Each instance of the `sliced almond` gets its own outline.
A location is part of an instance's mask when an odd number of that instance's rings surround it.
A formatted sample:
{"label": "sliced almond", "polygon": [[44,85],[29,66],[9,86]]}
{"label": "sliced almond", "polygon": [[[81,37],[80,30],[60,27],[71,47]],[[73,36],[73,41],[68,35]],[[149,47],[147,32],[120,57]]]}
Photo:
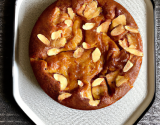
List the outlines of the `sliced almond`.
{"label": "sliced almond", "polygon": [[128,78],[126,78],[123,76],[118,76],[116,79],[116,86],[119,87],[123,84],[127,82],[128,80]]}
{"label": "sliced almond", "polygon": [[123,49],[128,48],[128,45],[126,37],[125,39],[121,40],[119,40],[119,44]]}
{"label": "sliced almond", "polygon": [[73,20],[74,16],[75,18],[75,13],[74,13],[72,8],[67,8],[68,12],[69,15],[72,20]]}
{"label": "sliced almond", "polygon": [[87,20],[89,20],[98,16],[99,16],[102,11],[102,8],[100,7],[98,7],[94,13],[89,15],[87,18],[86,16]]}
{"label": "sliced almond", "polygon": [[65,20],[64,22],[68,27],[73,26],[73,24],[72,20]]}
{"label": "sliced almond", "polygon": [[132,48],[136,49],[138,45],[138,42],[136,38],[132,35],[128,33],[127,36],[128,41],[130,46],[132,45]]}
{"label": "sliced almond", "polygon": [[104,82],[104,78],[97,78],[97,79],[93,81],[92,86],[93,87],[100,85],[102,82],[103,80]]}
{"label": "sliced almond", "polygon": [[62,93],[62,94],[58,96],[58,100],[61,101],[65,99],[70,97],[72,94],[68,93]]}
{"label": "sliced almond", "polygon": [[62,30],[58,30],[58,31],[53,32],[51,36],[52,40],[54,40],[60,38],[61,38]]}
{"label": "sliced almond", "polygon": [[86,7],[87,3],[84,3],[81,8],[77,11],[77,14],[81,15],[82,17],[83,15],[83,13]]}
{"label": "sliced almond", "polygon": [[84,24],[82,28],[85,30],[91,30],[95,25],[95,23],[86,23],[85,26]]}
{"label": "sliced almond", "polygon": [[92,90],[92,94],[95,100],[96,98],[96,100],[100,99],[100,97],[104,95],[105,90],[104,86],[95,86],[97,87],[93,87]]}
{"label": "sliced almond", "polygon": [[55,79],[56,80],[60,82],[60,89],[63,90],[66,88],[68,83],[66,78],[62,75],[58,74],[55,74],[53,75]]}
{"label": "sliced almond", "polygon": [[100,100],[90,100],[89,103],[91,106],[98,106],[98,105],[100,102]]}
{"label": "sliced almond", "polygon": [[125,33],[125,30],[123,26],[124,25],[120,25],[118,26],[111,31],[111,35],[113,36],[117,36],[123,33],[124,31]]}
{"label": "sliced almond", "polygon": [[119,74],[119,70],[117,70],[115,71],[110,73],[106,75],[106,78],[109,85],[111,85],[113,81],[114,82],[115,81],[118,74]]}
{"label": "sliced almond", "polygon": [[111,27],[113,27],[113,28],[121,24],[124,25],[126,25],[126,16],[124,15],[120,15],[112,21],[112,23]]}
{"label": "sliced almond", "polygon": [[134,28],[130,26],[125,26],[125,29],[131,32],[132,33],[139,33],[139,32],[137,28]]}
{"label": "sliced almond", "polygon": [[78,85],[82,87],[83,86],[83,82],[80,80],[78,80]]}
{"label": "sliced almond", "polygon": [[106,21],[100,25],[97,29],[98,34],[99,33],[102,32],[106,33],[104,32],[108,32],[109,26],[111,22],[111,20],[108,20]]}
{"label": "sliced almond", "polygon": [[100,48],[96,48],[93,52],[92,54],[92,58],[93,62],[97,62],[100,58],[101,57],[101,53],[99,49]]}
{"label": "sliced almond", "polygon": [[127,72],[128,71],[133,67],[133,63],[131,63],[128,59],[128,61],[123,69],[123,72]]}
{"label": "sliced almond", "polygon": [[130,54],[130,59],[128,60],[131,60],[132,59],[134,55],[132,54]]}
{"label": "sliced almond", "polygon": [[37,36],[41,42],[42,42],[46,45],[50,45],[50,41],[43,35],[42,34],[38,34]]}
{"label": "sliced almond", "polygon": [[84,51],[84,49],[80,47],[74,52],[73,57],[76,58],[77,58],[81,57]]}
{"label": "sliced almond", "polygon": [[59,19],[60,13],[60,9],[57,7],[55,7],[55,10],[53,16],[53,23],[56,24],[57,24]]}
{"label": "sliced almond", "polygon": [[129,47],[129,48],[124,49],[128,52],[137,56],[143,56],[143,52],[137,50]]}
{"label": "sliced almond", "polygon": [[64,47],[67,41],[66,38],[59,38],[61,39],[57,39],[53,41],[51,41],[51,46],[55,48],[59,48]]}
{"label": "sliced almond", "polygon": [[61,53],[61,50],[56,48],[53,48],[47,51],[47,55],[50,56],[57,55],[60,51]]}
{"label": "sliced almond", "polygon": [[91,45],[85,42],[83,42],[82,45],[84,49],[90,49],[91,47]]}
{"label": "sliced almond", "polygon": [[84,17],[86,17],[86,18],[93,14],[96,10],[97,8],[98,3],[95,1],[93,1],[89,3],[86,7],[84,11]]}

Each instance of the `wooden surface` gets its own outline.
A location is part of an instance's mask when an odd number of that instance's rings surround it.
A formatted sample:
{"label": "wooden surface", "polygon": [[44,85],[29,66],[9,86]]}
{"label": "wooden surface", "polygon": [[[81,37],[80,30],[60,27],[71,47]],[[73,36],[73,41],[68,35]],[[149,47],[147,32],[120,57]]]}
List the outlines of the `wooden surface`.
{"label": "wooden surface", "polygon": [[[15,0],[0,0],[0,125],[30,125],[34,124],[25,114],[19,107],[16,103],[13,97],[12,92],[12,61],[13,41],[13,34],[14,14]],[[152,106],[143,117],[137,124],[140,125],[160,125],[160,44],[160,14],[160,0],[154,0],[156,5],[155,8],[155,13],[156,17],[155,19],[156,23],[155,27],[156,35],[155,49],[156,55],[156,66],[157,64],[156,73],[156,97],[154,102]]]}

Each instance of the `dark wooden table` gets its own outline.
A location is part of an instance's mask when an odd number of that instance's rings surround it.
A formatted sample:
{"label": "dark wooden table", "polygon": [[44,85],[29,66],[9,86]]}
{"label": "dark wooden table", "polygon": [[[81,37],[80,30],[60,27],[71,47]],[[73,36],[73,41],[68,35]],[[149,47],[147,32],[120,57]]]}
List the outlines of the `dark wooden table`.
{"label": "dark wooden table", "polygon": [[[16,0],[0,0],[0,125],[30,125],[34,124],[25,114],[16,103],[13,97],[12,92],[12,61],[13,41],[13,32],[15,1]],[[160,0],[153,0],[155,4],[155,23],[156,21],[155,28],[156,35],[155,38],[155,43],[156,63],[156,90],[155,99],[153,104],[151,107],[140,120],[137,124],[140,125],[160,125]]]}

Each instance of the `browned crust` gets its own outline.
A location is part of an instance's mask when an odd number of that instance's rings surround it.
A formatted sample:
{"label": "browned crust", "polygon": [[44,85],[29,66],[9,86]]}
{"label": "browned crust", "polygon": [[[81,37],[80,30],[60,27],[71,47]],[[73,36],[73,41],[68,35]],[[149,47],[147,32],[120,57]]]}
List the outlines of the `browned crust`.
{"label": "browned crust", "polygon": [[[57,28],[52,25],[52,17],[54,10],[55,6],[59,7],[62,11],[66,12],[67,7],[73,7],[74,10],[78,10],[83,3],[85,2],[89,2],[92,0],[58,0],[60,1],[54,3],[47,8],[41,15],[35,25],[31,34],[29,46],[29,55],[32,68],[36,78],[42,89],[52,98],[57,101],[60,89],[59,82],[55,81],[52,75],[47,73],[46,70],[47,66],[47,62],[41,59],[44,59],[48,57],[46,51],[50,49],[50,47],[49,47],[44,44],[37,38],[37,34],[42,34],[48,38],[50,40],[51,33]],[[71,97],[66,99],[65,99],[61,102],[60,103],[66,106],[76,109],[86,110],[90,110],[99,109],[107,106],[112,104],[124,96],[132,87],[131,87],[135,81],[138,75],[142,62],[142,57],[137,57],[135,56],[131,61],[134,65],[130,71],[124,74],[125,75],[129,77],[130,79],[129,81],[130,85],[126,83],[119,87],[116,87],[114,94],[110,95],[106,92],[99,105],[94,107],[89,105],[89,100],[81,97],[79,92],[84,88],[78,88],[73,92]],[[127,25],[131,25],[132,26],[137,27],[137,25],[132,17],[127,10],[118,3],[112,0],[98,0],[99,4],[104,8],[104,12],[108,13],[108,10],[113,10],[117,11],[116,14],[118,14],[119,10],[121,10],[120,14],[124,14],[127,18]],[[137,34],[137,38],[139,43],[139,50],[143,52],[143,47],[141,38],[140,34]],[[110,13],[109,13],[105,16],[110,19]],[[117,38],[115,36],[114,40],[116,41]]]}

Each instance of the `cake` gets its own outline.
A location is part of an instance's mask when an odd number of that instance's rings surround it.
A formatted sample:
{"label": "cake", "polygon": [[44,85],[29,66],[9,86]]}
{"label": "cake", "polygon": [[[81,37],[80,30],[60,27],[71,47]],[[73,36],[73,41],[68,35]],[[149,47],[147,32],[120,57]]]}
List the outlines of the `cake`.
{"label": "cake", "polygon": [[143,54],[143,46],[141,36],[137,24],[129,12],[121,5],[113,0],[58,0],[45,9],[38,19],[32,31],[29,46],[29,52],[30,62],[35,76],[42,89],[54,100],[65,106],[76,109],[85,110],[93,110],[103,108],[114,103],[123,97],[132,88],[135,81],[138,76],[141,67]]}

